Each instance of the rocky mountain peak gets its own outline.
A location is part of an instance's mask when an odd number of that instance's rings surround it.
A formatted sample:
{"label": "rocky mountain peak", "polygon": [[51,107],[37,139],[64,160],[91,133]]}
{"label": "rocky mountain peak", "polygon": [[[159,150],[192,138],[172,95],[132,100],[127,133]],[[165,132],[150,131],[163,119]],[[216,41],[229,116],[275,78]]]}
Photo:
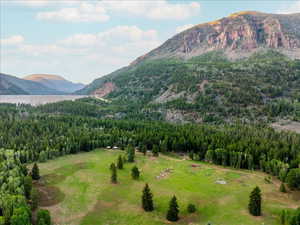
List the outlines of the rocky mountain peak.
{"label": "rocky mountain peak", "polygon": [[270,14],[251,11],[236,12],[227,17],[207,23],[197,25],[176,35],[157,48],[133,62],[135,64],[147,59],[171,57],[189,58],[203,54],[211,51],[222,50],[228,57],[233,59],[245,57],[258,50],[265,49],[276,49],[293,58],[300,58],[300,13],[294,14]]}

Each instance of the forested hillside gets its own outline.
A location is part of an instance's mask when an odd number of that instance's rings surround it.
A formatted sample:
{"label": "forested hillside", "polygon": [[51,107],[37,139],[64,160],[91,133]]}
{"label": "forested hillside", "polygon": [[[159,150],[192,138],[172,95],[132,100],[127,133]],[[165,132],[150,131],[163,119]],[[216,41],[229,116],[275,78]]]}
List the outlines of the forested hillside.
{"label": "forested hillside", "polygon": [[220,52],[213,52],[185,61],[173,59],[169,59],[145,62],[133,67],[123,69],[112,76],[106,76],[94,82],[105,88],[106,83],[113,83],[115,88],[105,97],[117,102],[138,106],[144,111],[160,113],[164,119],[171,120],[185,121],[230,122],[238,120],[249,121],[270,121],[280,117],[284,117],[294,120],[300,120],[300,60],[292,60],[274,50],[263,53],[258,53],[246,59],[235,61],[230,61]]}

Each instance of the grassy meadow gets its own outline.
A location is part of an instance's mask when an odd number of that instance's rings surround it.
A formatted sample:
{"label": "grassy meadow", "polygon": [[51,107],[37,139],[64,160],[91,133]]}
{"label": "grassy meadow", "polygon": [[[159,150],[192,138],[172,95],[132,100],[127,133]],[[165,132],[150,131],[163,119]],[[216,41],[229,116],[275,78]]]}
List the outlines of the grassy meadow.
{"label": "grassy meadow", "polygon": [[[42,178],[37,185],[40,193],[40,207],[50,209],[55,225],[154,225],[171,224],[165,218],[170,198],[175,194],[180,208],[180,220],[173,224],[207,225],[209,221],[213,225],[279,225],[279,214],[282,208],[298,208],[299,199],[296,193],[279,193],[280,182],[273,177],[271,184],[265,181],[266,174],[259,172],[232,169],[189,160],[161,155],[157,158],[136,153],[136,163],[126,163],[123,170],[118,170],[118,184],[111,184],[109,167],[112,162],[116,162],[119,155],[123,155],[124,151],[114,150],[96,150],[91,152],[65,156],[39,165]],[[247,209],[249,194],[257,184],[261,188],[263,197],[263,216],[259,217],[250,216]],[[141,207],[141,199],[142,189],[147,181],[154,196],[155,211],[151,212],[144,212]],[[140,178],[137,182],[131,178],[131,168],[136,164],[142,172]],[[197,205],[197,212],[189,214],[186,209],[189,202]],[[215,183],[219,180],[225,180],[226,184]],[[171,171],[164,173],[167,169]]]}

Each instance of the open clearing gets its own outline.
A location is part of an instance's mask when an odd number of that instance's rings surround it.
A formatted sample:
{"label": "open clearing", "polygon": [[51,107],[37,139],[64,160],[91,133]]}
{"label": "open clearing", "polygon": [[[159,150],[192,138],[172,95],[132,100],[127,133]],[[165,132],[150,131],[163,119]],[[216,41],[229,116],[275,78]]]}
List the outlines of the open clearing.
{"label": "open clearing", "polygon": [[271,126],[275,129],[283,131],[292,131],[300,134],[300,122],[292,121],[288,121],[282,120],[282,121],[275,123],[274,122]]}
{"label": "open clearing", "polygon": [[[125,152],[116,150],[96,150],[91,152],[65,156],[43,163],[39,164],[42,178],[38,185],[41,199],[40,203],[41,207],[49,209],[56,225],[153,225],[171,224],[165,218],[169,200],[174,193],[177,197],[180,208],[180,220],[173,224],[207,225],[208,221],[215,225],[279,225],[279,214],[282,208],[295,208],[300,204],[297,193],[282,194],[278,191],[280,182],[274,178],[271,184],[267,184],[264,179],[267,175],[263,173],[231,169],[194,161],[171,158],[166,156],[154,157],[137,154],[136,163],[141,171],[140,181],[133,181],[130,173],[134,163],[126,163],[124,170],[118,170],[118,184],[111,184],[109,166],[112,162],[116,162],[117,157]],[[247,208],[249,193],[257,185],[262,189],[263,199],[263,217],[253,217],[248,214]],[[147,181],[153,193],[154,197],[155,210],[149,214],[141,210],[141,199],[142,189]],[[196,213],[188,214],[186,208],[188,203],[196,204],[198,209]]]}

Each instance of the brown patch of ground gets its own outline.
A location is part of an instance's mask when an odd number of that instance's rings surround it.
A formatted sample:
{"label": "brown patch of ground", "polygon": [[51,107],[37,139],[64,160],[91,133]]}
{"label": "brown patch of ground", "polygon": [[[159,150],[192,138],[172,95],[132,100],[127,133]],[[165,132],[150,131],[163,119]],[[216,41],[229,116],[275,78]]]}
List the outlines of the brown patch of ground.
{"label": "brown patch of ground", "polygon": [[195,213],[190,214],[185,216],[180,216],[180,223],[190,225],[194,224],[198,222],[199,222],[198,215]]}
{"label": "brown patch of ground", "polygon": [[39,182],[34,184],[38,191],[38,200],[39,206],[45,207],[55,205],[59,203],[64,200],[65,194],[62,192],[61,192],[59,188],[54,186],[47,186]]}
{"label": "brown patch of ground", "polygon": [[278,122],[271,124],[272,127],[277,130],[284,131],[294,131],[292,132],[300,133],[300,122],[290,121],[281,121],[279,122]]}

